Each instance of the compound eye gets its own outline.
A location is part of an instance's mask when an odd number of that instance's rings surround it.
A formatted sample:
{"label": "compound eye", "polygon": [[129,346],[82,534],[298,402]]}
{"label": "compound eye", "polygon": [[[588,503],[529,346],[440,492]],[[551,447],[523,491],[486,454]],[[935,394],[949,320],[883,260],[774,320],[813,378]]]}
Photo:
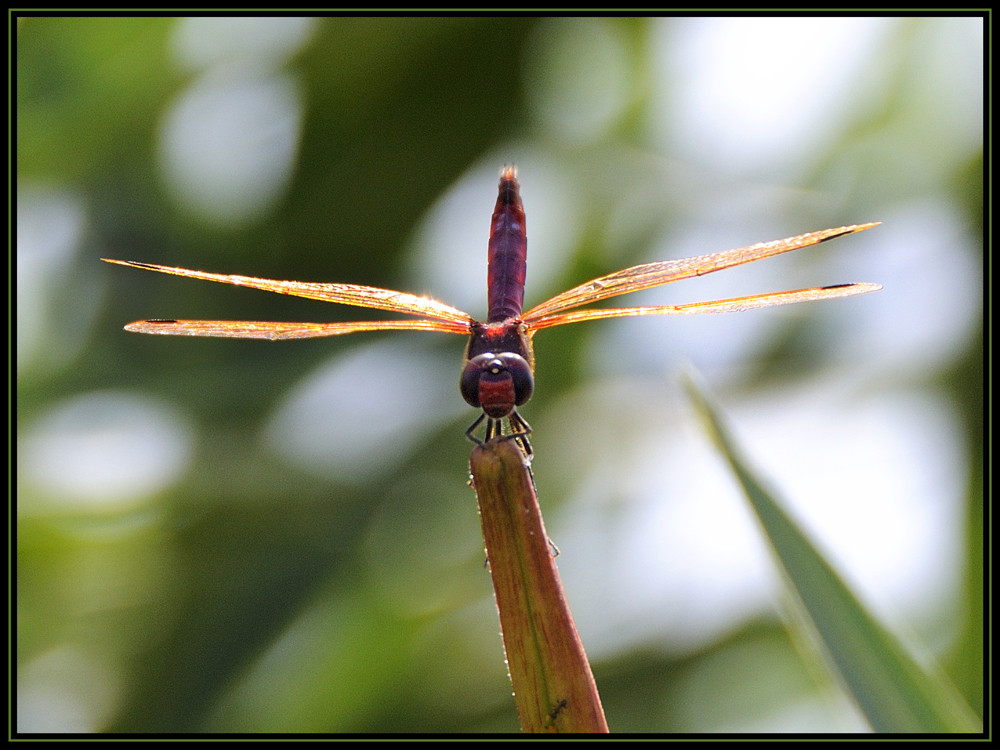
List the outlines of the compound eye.
{"label": "compound eye", "polygon": [[532,370],[524,358],[514,353],[502,353],[496,357],[503,364],[504,368],[511,376],[513,382],[515,397],[515,405],[520,406],[527,402],[533,394],[534,383]]}
{"label": "compound eye", "polygon": [[460,381],[460,388],[463,398],[473,407],[480,407],[479,384],[480,377],[491,361],[497,358],[491,353],[485,353],[476,356],[467,361],[463,369]]}
{"label": "compound eye", "polygon": [[471,406],[483,408],[488,415],[496,417],[505,416],[516,406],[526,403],[533,393],[533,375],[530,367],[524,358],[514,353],[497,353],[487,352],[474,357],[467,362],[463,370],[460,382],[460,389],[463,397]]}

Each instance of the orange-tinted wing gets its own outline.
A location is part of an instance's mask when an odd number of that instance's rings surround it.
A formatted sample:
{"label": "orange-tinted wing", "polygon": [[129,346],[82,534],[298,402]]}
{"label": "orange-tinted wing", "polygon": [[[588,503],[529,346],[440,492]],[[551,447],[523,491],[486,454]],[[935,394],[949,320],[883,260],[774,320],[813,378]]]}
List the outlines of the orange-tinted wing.
{"label": "orange-tinted wing", "polygon": [[313,323],[211,320],[161,320],[153,319],[133,322],[125,326],[126,331],[150,334],[276,340],[298,339],[333,336],[365,331],[388,330],[418,330],[465,334],[469,333],[468,325],[432,320],[373,321],[321,323]]}
{"label": "orange-tinted wing", "polygon": [[336,283],[320,283],[273,280],[237,275],[228,275],[129,261],[102,259],[108,262],[158,272],[252,288],[283,294],[330,302],[422,316],[446,322],[460,324],[467,327],[471,319],[467,313],[429,298],[403,292],[373,287]]}
{"label": "orange-tinted wing", "polygon": [[655,262],[631,267],[593,280],[555,296],[526,312],[522,318],[531,331],[581,320],[628,315],[661,314],[684,314],[731,311],[862,293],[881,288],[871,284],[845,285],[686,305],[620,309],[629,311],[594,310],[565,315],[561,313],[589,303],[748,263],[874,227],[878,222],[824,230],[723,252],[684,259]]}
{"label": "orange-tinted wing", "polygon": [[468,314],[432,299],[403,292],[372,287],[335,283],[318,283],[272,280],[246,276],[218,274],[130,261],[103,259],[107,262],[170,274],[252,288],[294,296],[421,316],[430,319],[404,321],[370,321],[335,323],[301,323],[238,321],[155,320],[138,321],[125,326],[128,331],[155,334],[267,339],[272,340],[331,336],[363,331],[408,329],[468,334],[471,319]]}
{"label": "orange-tinted wing", "polygon": [[737,312],[751,309],[850,296],[880,290],[882,285],[869,283],[856,283],[764,294],[720,300],[675,305],[581,310],[546,316],[529,324],[529,332],[559,325],[587,320],[644,315],[680,315],[704,313]]}

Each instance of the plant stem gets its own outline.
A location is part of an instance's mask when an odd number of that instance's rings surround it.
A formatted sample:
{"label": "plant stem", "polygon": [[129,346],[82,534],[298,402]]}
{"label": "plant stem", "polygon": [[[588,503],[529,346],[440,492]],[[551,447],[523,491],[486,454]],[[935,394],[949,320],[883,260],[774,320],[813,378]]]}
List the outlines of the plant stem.
{"label": "plant stem", "polygon": [[533,480],[525,457],[513,440],[493,440],[474,448],[469,462],[478,501],[486,549],[499,613],[508,666],[522,729],[526,732],[575,733],[608,732],[597,689],[562,588],[537,501]]}

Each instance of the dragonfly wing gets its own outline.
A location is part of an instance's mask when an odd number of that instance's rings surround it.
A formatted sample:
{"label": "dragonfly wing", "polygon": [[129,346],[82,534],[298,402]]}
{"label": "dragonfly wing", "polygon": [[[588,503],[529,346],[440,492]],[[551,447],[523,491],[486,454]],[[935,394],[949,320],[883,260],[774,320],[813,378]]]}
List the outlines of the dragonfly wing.
{"label": "dragonfly wing", "polygon": [[126,331],[150,334],[276,340],[298,339],[333,336],[365,331],[388,330],[417,330],[469,334],[468,325],[431,320],[312,323],[244,321],[179,320],[144,320],[133,322],[124,327]]}
{"label": "dragonfly wing", "polygon": [[583,310],[546,316],[529,324],[531,332],[546,328],[580,321],[631,316],[654,315],[681,315],[705,313],[736,312],[765,307],[850,296],[880,290],[881,284],[857,283],[747,296],[743,297],[678,305]]}
{"label": "dragonfly wing", "polygon": [[560,294],[533,308],[521,317],[531,328],[538,328],[538,321],[570,309],[616,296],[726,269],[864,230],[876,226],[878,222],[819,231],[718,253],[687,258],[649,263],[628,268],[590,281]]}
{"label": "dragonfly wing", "polygon": [[158,272],[245,287],[316,300],[377,309],[421,316],[452,323],[468,324],[471,319],[467,313],[429,298],[402,292],[374,287],[337,283],[320,283],[274,280],[246,276],[219,274],[131,261],[103,259],[107,262]]}

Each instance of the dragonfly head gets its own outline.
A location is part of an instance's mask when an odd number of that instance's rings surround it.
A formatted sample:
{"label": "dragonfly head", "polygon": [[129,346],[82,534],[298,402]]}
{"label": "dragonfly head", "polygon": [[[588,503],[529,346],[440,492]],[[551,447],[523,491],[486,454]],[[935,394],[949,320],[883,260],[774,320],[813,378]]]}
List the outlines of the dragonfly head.
{"label": "dragonfly head", "polygon": [[511,352],[494,353],[486,352],[470,358],[466,363],[461,376],[460,386],[462,395],[469,404],[475,407],[481,407],[488,417],[498,419],[509,415],[515,407],[524,404],[530,399],[534,387],[532,370],[528,362],[521,355]]}

